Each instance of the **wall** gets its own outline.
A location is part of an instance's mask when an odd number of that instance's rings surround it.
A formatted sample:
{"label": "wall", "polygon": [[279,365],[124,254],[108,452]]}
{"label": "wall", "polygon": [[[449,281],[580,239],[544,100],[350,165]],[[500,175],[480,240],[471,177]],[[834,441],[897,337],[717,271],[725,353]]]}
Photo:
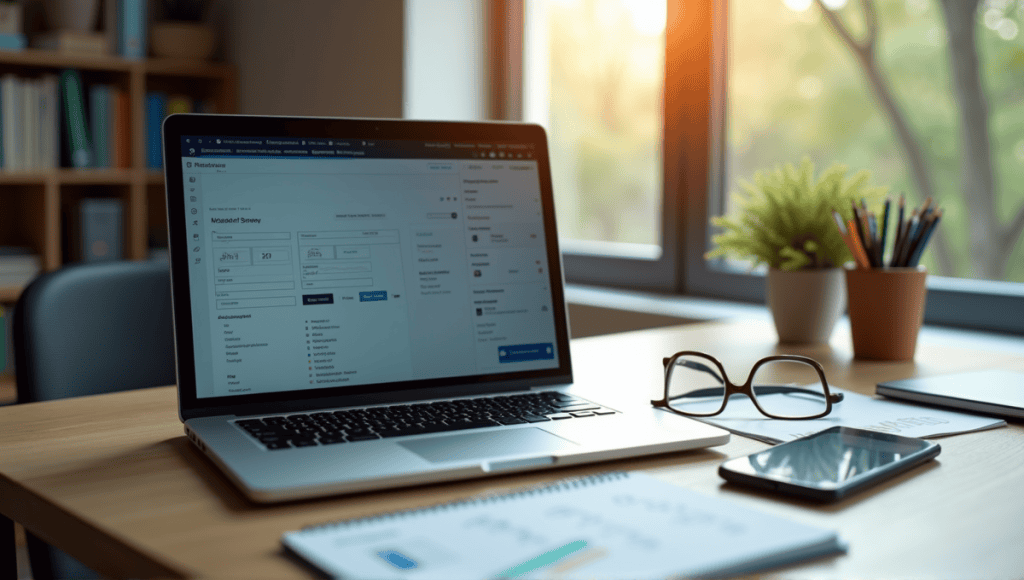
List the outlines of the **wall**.
{"label": "wall", "polygon": [[485,0],[405,0],[405,116],[414,119],[479,120],[486,117],[488,75],[486,58],[487,50],[486,37],[487,5]]}
{"label": "wall", "polygon": [[238,68],[238,112],[249,114],[385,117],[401,117],[403,113],[403,64],[404,2],[400,0],[226,0],[217,3],[215,20],[220,23],[223,58]]}

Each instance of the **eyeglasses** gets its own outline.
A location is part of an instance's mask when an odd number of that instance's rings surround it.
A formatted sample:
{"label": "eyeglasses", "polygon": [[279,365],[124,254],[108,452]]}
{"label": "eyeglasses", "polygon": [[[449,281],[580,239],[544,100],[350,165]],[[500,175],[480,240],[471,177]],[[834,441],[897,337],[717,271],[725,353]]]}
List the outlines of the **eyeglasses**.
{"label": "eyeglasses", "polygon": [[652,401],[653,405],[687,416],[696,417],[709,417],[723,413],[731,395],[747,395],[761,414],[776,419],[802,420],[819,418],[830,414],[833,404],[843,401],[842,393],[830,393],[824,371],[819,363],[810,358],[796,355],[780,355],[763,358],[754,365],[745,383],[740,386],[729,381],[721,362],[711,356],[697,351],[682,351],[662,360],[666,371],[664,399]]}

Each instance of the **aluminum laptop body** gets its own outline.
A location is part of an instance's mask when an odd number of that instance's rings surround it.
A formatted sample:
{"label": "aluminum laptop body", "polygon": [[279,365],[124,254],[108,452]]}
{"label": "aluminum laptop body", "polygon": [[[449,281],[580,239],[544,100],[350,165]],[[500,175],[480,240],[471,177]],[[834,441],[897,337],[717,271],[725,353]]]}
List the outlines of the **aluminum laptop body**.
{"label": "aluminum laptop body", "polygon": [[[269,502],[551,467],[724,444],[730,438],[726,431],[655,409],[639,398],[634,405],[602,405],[585,385],[573,385],[568,329],[545,132],[537,125],[223,115],[172,115],[163,122],[163,142],[180,414],[188,438],[254,501]],[[387,423],[394,414],[438,401],[447,406],[514,401],[518,410],[523,393],[578,411],[490,422],[488,427],[439,432],[429,423],[403,420],[402,427],[427,431],[397,436]],[[332,426],[329,433],[286,435],[261,429],[292,428],[313,416]],[[346,424],[339,417],[376,417],[372,431]]]}

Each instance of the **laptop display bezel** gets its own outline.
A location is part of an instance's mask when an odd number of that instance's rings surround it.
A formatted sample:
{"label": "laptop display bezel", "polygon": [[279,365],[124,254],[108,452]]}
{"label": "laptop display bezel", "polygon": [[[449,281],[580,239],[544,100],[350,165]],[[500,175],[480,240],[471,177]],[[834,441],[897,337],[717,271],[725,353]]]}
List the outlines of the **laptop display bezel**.
{"label": "laptop display bezel", "polygon": [[[179,414],[182,421],[195,417],[287,412],[337,406],[362,405],[488,393],[510,392],[538,386],[571,384],[572,377],[563,273],[559,249],[546,136],[542,127],[530,124],[495,122],[458,122],[230,115],[177,114],[165,118],[162,135],[177,367]],[[538,169],[556,340],[558,368],[415,380],[383,384],[322,388],[220,397],[198,397],[193,342],[192,302],[187,251],[175,251],[188,247],[181,142],[183,136],[217,136],[326,138],[499,143],[513,144],[532,143]]]}

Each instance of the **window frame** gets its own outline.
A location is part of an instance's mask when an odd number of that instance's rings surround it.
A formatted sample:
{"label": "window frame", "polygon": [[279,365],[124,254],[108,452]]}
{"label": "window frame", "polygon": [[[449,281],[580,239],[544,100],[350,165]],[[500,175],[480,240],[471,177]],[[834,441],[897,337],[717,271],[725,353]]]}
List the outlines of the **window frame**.
{"label": "window frame", "polygon": [[[728,0],[667,0],[663,149],[663,199],[661,252],[658,258],[641,257],[642,251],[622,251],[606,254],[598,253],[601,248],[615,249],[616,244],[582,244],[568,240],[562,242],[563,270],[568,283],[636,290],[683,296],[700,296],[762,303],[766,300],[764,275],[720,270],[704,259],[710,232],[709,217],[724,212],[726,160],[728,12]],[[932,276],[928,277],[925,323],[1024,335],[1024,284]],[[518,37],[518,51],[504,54],[516,64],[498,64],[492,57],[491,64],[522,72],[522,37]],[[522,11],[519,25],[505,30],[522,35]],[[518,10],[529,6],[511,0]],[[520,101],[523,93],[521,83],[517,89]]]}

